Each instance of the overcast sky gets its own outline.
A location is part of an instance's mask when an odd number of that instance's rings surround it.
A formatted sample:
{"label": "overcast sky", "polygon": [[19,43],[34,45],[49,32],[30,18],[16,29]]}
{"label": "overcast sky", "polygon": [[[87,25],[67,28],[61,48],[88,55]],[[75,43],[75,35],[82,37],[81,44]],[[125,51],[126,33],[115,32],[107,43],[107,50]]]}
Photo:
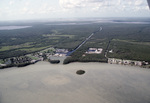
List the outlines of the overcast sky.
{"label": "overcast sky", "polygon": [[150,17],[150,11],[148,7],[147,2],[146,0],[0,0],[0,20],[21,20],[26,19],[40,19],[59,18],[66,18],[93,17]]}

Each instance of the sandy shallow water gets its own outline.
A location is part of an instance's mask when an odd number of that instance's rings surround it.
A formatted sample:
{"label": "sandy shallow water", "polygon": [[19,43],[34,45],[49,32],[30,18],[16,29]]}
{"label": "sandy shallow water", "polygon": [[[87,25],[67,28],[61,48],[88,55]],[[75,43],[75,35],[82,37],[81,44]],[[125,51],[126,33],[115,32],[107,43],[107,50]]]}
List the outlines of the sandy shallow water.
{"label": "sandy shallow water", "polygon": [[[137,67],[125,66],[108,64],[98,63],[74,63],[66,65],[59,64],[54,65],[47,62],[38,62],[37,64],[26,66],[28,67],[16,68],[11,68],[0,70],[0,103],[150,103],[150,70]],[[85,74],[81,75],[76,75],[76,71],[81,69],[86,70]]]}

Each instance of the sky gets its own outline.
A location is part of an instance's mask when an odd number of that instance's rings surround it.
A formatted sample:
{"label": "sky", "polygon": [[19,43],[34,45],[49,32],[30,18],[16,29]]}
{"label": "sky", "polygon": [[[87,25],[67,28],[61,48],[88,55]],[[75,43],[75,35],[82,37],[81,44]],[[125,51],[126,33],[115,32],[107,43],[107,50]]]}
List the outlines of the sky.
{"label": "sky", "polygon": [[57,19],[64,18],[78,18],[83,17],[81,18],[104,17],[150,17],[150,11],[147,2],[147,0],[0,0],[0,21],[7,20],[16,20],[43,19],[50,19],[59,18]]}

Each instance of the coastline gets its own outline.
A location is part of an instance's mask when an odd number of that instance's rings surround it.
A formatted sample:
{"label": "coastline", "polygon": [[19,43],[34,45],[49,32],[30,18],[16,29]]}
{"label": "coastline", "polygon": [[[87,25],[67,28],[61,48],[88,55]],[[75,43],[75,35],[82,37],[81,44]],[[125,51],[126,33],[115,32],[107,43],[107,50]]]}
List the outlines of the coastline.
{"label": "coastline", "polygon": [[82,64],[86,63],[84,64],[89,63],[101,63],[113,65],[112,64],[123,66],[136,67],[145,68],[146,69],[150,69],[150,67],[147,67],[150,65],[146,66],[140,66],[132,65],[118,64],[114,63],[102,62],[93,62],[95,61],[85,62],[86,61],[82,62],[81,61],[79,62],[80,61],[71,62],[66,64],[60,63],[52,63],[48,61],[37,61],[39,62],[25,64],[21,65],[10,65],[2,67],[0,67],[0,69],[5,69],[13,67],[15,67],[19,68],[28,66],[33,65],[37,64],[35,63],[43,62],[47,62],[52,65],[59,65],[60,64],[65,66],[66,65],[67,65],[75,63],[84,63]]}

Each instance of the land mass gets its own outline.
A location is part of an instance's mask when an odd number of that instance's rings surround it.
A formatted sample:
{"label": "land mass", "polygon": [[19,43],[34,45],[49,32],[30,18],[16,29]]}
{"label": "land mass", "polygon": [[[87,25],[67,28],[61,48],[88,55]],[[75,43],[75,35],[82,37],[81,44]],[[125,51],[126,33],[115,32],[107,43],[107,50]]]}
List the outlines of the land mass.
{"label": "land mass", "polygon": [[[8,66],[22,66],[42,60],[46,60],[46,59],[50,60],[51,56],[68,56],[64,61],[64,65],[71,62],[106,62],[119,64],[142,65],[149,67],[150,59],[150,53],[149,55],[150,49],[150,23],[149,19],[145,18],[137,19],[132,19],[132,23],[130,19],[124,20],[120,19],[116,20],[108,20],[112,22],[104,22],[100,19],[95,20],[91,21],[90,20],[80,21],[71,21],[51,22],[47,22],[19,23],[11,23],[5,22],[7,23],[1,23],[1,29],[3,25],[6,28],[0,30],[0,62],[1,68]],[[12,29],[8,27],[19,27],[19,29]],[[103,29],[99,32],[94,32],[100,29],[101,26]],[[18,26],[28,27],[24,28]],[[57,61],[56,59],[51,61]]]}

